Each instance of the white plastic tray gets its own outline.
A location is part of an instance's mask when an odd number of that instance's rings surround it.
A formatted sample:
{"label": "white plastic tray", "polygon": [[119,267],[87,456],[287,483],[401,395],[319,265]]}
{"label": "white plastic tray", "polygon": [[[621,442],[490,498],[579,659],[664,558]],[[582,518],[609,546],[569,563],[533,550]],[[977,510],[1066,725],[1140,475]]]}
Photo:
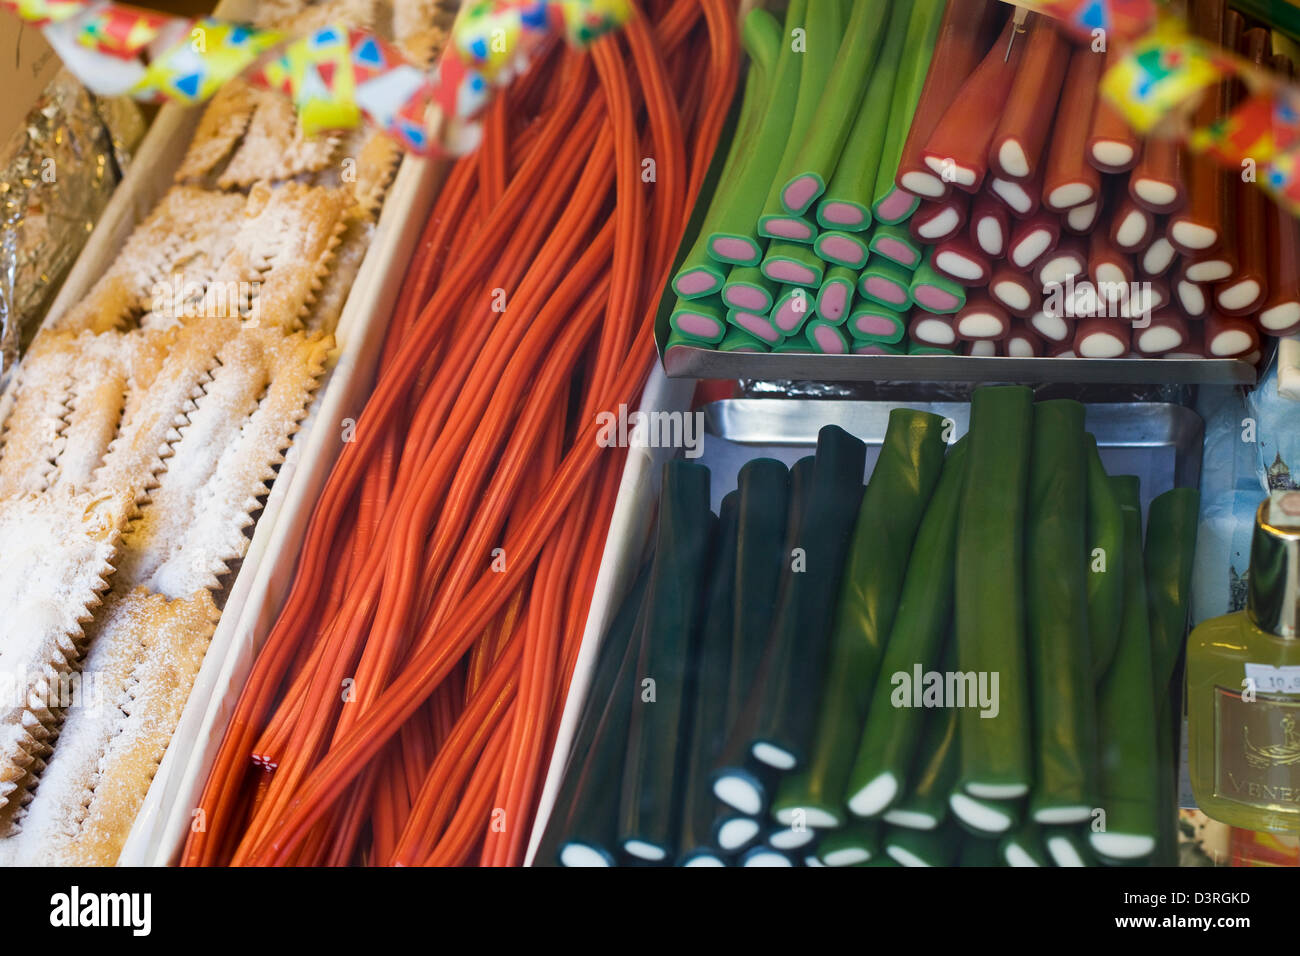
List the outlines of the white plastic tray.
{"label": "white plastic tray", "polygon": [[[176,730],[119,859],[119,865],[165,865],[175,861],[187,835],[202,788],[258,649],[270,630],[292,582],[298,552],[315,502],[342,447],[341,422],[358,416],[366,400],[401,274],[448,168],[448,163],[405,157],[390,188],[376,229],[335,330],[336,346],[331,366],[287,455],[257,521],[250,547],[231,586],[219,623]],[[72,307],[104,272],[137,223],[147,215],[170,186],[200,118],[202,109],[167,105],[159,113],[50,310],[50,320]],[[256,5],[250,0],[227,0],[217,7],[217,15],[235,19],[251,19]]]}

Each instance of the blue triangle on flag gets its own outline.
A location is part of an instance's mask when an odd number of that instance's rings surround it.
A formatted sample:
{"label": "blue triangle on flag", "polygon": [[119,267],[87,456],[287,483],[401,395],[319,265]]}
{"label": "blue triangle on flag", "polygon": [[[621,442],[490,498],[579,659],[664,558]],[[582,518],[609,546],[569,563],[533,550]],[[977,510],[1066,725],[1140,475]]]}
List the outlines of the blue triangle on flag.
{"label": "blue triangle on flag", "polygon": [[1080,23],[1084,26],[1090,28],[1105,28],[1107,21],[1105,0],[1096,0],[1088,4],[1080,13],[1078,17]]}
{"label": "blue triangle on flag", "polygon": [[356,50],[354,54],[358,62],[369,65],[382,66],[383,58],[378,45],[372,37],[367,37]]}
{"label": "blue triangle on flag", "polygon": [[176,88],[185,95],[192,98],[197,96],[201,80],[201,74],[197,73],[193,73],[179,78],[175,82]]}

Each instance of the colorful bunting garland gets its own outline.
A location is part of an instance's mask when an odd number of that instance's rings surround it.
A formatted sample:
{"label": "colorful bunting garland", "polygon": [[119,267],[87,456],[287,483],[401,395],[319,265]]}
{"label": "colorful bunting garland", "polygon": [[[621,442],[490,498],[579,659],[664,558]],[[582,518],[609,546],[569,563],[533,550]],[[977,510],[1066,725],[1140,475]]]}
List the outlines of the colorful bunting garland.
{"label": "colorful bunting garland", "polygon": [[627,0],[472,0],[460,11],[449,42],[431,75],[406,60],[394,46],[371,34],[329,25],[292,41],[277,31],[211,18],[187,19],[102,0],[0,0],[0,5],[39,28],[67,66],[91,91],[103,95],[129,95],[140,100],[191,104],[203,102],[235,76],[291,96],[307,133],[354,127],[364,120],[381,128],[408,149],[418,153],[464,153],[478,145],[479,129],[476,119],[490,100],[492,86],[507,83],[526,67],[536,50],[555,34],[580,47],[627,22],[633,12]]}

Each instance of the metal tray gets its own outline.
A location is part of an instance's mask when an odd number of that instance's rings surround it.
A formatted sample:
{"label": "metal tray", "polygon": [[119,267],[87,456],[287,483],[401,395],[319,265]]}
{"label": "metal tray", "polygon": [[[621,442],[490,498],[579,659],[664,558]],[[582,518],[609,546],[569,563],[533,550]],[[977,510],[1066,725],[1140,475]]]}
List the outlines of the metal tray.
{"label": "metal tray", "polygon": [[[711,466],[713,504],[716,511],[724,494],[735,487],[739,467],[752,458],[765,455],[791,463],[811,451],[821,426],[836,424],[863,440],[868,445],[868,475],[885,435],[891,409],[905,407],[929,412],[953,420],[953,441],[968,429],[969,403],[792,399],[725,399],[702,406],[705,430],[700,463]],[[1193,410],[1176,404],[1145,402],[1086,405],[1085,427],[1095,436],[1108,473],[1137,475],[1141,481],[1143,508],[1155,496],[1174,487],[1196,487],[1199,481],[1204,423]]]}
{"label": "metal tray", "polygon": [[904,382],[909,381],[948,382],[1159,384],[1185,383],[1197,384],[1254,385],[1258,379],[1255,367],[1244,361],[1232,359],[1118,359],[1018,358],[952,356],[891,356],[806,354],[740,353],[677,345],[665,350],[662,340],[659,345],[665,372],[671,377],[783,380]]}

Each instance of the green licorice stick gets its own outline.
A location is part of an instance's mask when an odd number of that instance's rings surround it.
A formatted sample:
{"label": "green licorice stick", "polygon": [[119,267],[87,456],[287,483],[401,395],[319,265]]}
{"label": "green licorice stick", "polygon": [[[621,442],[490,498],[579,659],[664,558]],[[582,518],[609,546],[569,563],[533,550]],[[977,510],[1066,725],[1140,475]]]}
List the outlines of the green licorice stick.
{"label": "green licorice stick", "polygon": [[609,797],[621,784],[628,723],[633,697],[635,665],[639,655],[646,593],[652,565],[648,561],[623,600],[602,643],[586,701],[575,734],[552,814],[535,858],[538,866],[571,865],[615,866],[617,802]]}
{"label": "green licorice stick", "polygon": [[1093,680],[1099,681],[1105,673],[1115,654],[1123,611],[1124,587],[1127,554],[1124,544],[1124,520],[1114,488],[1106,474],[1093,436],[1088,435],[1088,560],[1087,599]]}
{"label": "green licorice stick", "polygon": [[826,271],[825,277],[816,297],[815,308],[818,318],[835,325],[842,325],[850,315],[853,304],[857,277],[854,271],[842,266],[834,266]]}
{"label": "green licorice stick", "polygon": [[795,286],[783,286],[779,292],[769,318],[775,330],[783,335],[793,336],[800,332],[804,326],[815,314],[815,297],[807,288]]}
{"label": "green licorice stick", "polygon": [[685,338],[696,343],[713,344],[722,340],[726,333],[725,308],[717,295],[704,298],[688,300],[679,297],[670,315],[670,327]]}
{"label": "green licorice stick", "polygon": [[1200,497],[1196,489],[1178,488],[1159,495],[1151,502],[1148,511],[1144,564],[1150,605],[1150,624],[1153,648],[1153,673],[1158,697],[1164,696],[1185,639],[1190,601],[1192,572],[1198,522]]}
{"label": "green licorice stick", "polygon": [[773,70],[767,107],[749,149],[749,160],[735,182],[727,203],[722,207],[708,232],[708,254],[717,261],[740,265],[758,265],[762,255],[762,246],[756,239],[756,224],[790,134],[801,83],[801,73],[805,55],[795,50],[795,31],[804,29],[808,0],[792,0],[788,7],[777,61]]}
{"label": "green licorice stick", "polygon": [[804,327],[804,335],[815,352],[822,354],[834,354],[838,355],[849,354],[851,349],[851,339],[837,323],[831,323],[816,317]]}
{"label": "green licorice stick", "polygon": [[907,355],[953,355],[957,354],[955,350],[948,348],[912,341],[908,344]]}
{"label": "green licorice stick", "polygon": [[966,302],[966,292],[964,287],[937,272],[932,266],[933,246],[927,250],[925,257],[914,272],[909,287],[909,299],[925,311],[936,314],[954,314],[962,309]]}
{"label": "green licorice stick", "polygon": [[[909,25],[912,7],[911,0],[893,0],[884,11],[870,3],[855,5],[871,12],[877,23],[885,24],[885,31],[879,54],[870,68],[870,78],[863,93],[847,139],[817,208],[817,221],[824,229],[858,231],[867,229],[871,225],[875,183],[890,116],[890,103]],[[790,195],[797,181],[786,188],[786,197]]]}
{"label": "green licorice stick", "polygon": [[798,520],[807,499],[815,458],[808,455],[789,469],[781,462],[766,458],[753,459],[741,468],[738,477],[739,502],[734,625],[731,674],[727,711],[728,735],[713,776],[715,795],[729,806],[754,817],[763,812],[770,799],[769,772],[756,766],[749,754],[750,735],[757,717],[758,695],[753,692],[770,645],[769,639],[790,565],[790,553],[798,533]]}
{"label": "green licorice stick", "polygon": [[1015,799],[1027,793],[1032,782],[1031,725],[1023,580],[1025,505],[1029,472],[1032,423],[1032,390],[1022,386],[986,386],[973,390],[965,480],[957,526],[954,615],[959,671],[987,680],[990,691],[996,674],[996,716],[986,718],[983,707],[962,707],[960,719],[961,763],[959,786],[971,797],[998,800]]}
{"label": "green licorice stick", "polygon": [[[891,499],[879,502],[871,524],[879,530],[879,545],[865,563],[882,581],[857,585],[868,594],[885,587],[895,591],[896,613],[890,615],[885,632],[868,631],[869,636],[878,640],[879,675],[864,670],[861,686],[869,689],[865,707],[852,722],[862,728],[847,784],[847,807],[858,816],[874,816],[888,809],[904,791],[925,723],[926,708],[917,705],[921,692],[916,677],[940,666],[950,631],[957,519],[966,457],[964,441],[943,461],[945,424],[940,418],[929,416],[917,421],[905,449],[913,455],[896,469]],[[902,674],[913,683],[898,707],[899,687],[892,675]],[[916,442],[923,431],[926,442],[923,458]],[[881,466],[878,462],[867,493],[868,498]],[[888,431],[880,460],[884,461],[890,437]],[[868,618],[855,626],[860,630],[875,622]],[[858,533],[866,533],[860,516]]]}
{"label": "green licorice stick", "polygon": [[861,296],[895,310],[902,311],[910,308],[913,303],[911,289],[913,274],[897,263],[874,254],[868,260],[859,277],[858,290]]}
{"label": "green licorice stick", "polygon": [[792,549],[792,573],[785,576],[781,602],[773,626],[771,645],[756,691],[759,700],[758,715],[750,738],[753,757],[786,773],[807,765],[832,641],[834,602],[839,590],[853,525],[863,492],[862,478],[865,464],[865,444],[838,426],[828,424],[820,430],[808,498]]}
{"label": "green licorice stick", "polygon": [[862,237],[843,231],[826,231],[820,233],[813,242],[813,249],[817,256],[827,262],[853,269],[861,269],[865,264],[869,254],[867,244]]}
{"label": "green licorice stick", "polygon": [[712,568],[700,637],[688,670],[689,741],[685,758],[681,836],[678,841],[678,864],[685,866],[695,859],[701,863],[720,854],[712,842],[712,827],[716,811],[716,801],[710,788],[710,777],[726,732],[726,708],[730,684],[731,646],[734,627],[734,596],[739,494],[733,490],[722,499],[719,515],[717,539],[712,546]]}
{"label": "green licorice stick", "polygon": [[1061,867],[1096,866],[1097,862],[1085,836],[1085,829],[1077,827],[1046,827],[1041,830],[1044,844],[1055,865]]}
{"label": "green licorice stick", "polygon": [[965,834],[963,840],[957,864],[962,867],[1001,867],[1006,865],[999,851],[999,840]]}
{"label": "green licorice stick", "polygon": [[1040,827],[1030,821],[1025,821],[1015,830],[1003,837],[999,844],[999,851],[1007,865],[1013,867],[1048,867],[1054,864],[1044,845]]}
{"label": "green licorice stick", "polygon": [[769,246],[762,260],[761,271],[771,281],[815,289],[819,288],[824,278],[825,264],[809,246],[793,242],[773,241]]}
{"label": "green licorice stick", "polygon": [[817,856],[824,866],[835,867],[860,865],[880,855],[880,836],[883,828],[877,821],[859,821],[826,833],[818,843]]}
{"label": "green licorice stick", "polygon": [[[1106,859],[1130,861],[1147,857],[1155,848],[1160,815],[1153,674],[1145,576],[1141,572],[1124,574],[1124,603],[1118,644],[1113,659],[1098,688],[1097,708],[1100,761],[1100,807],[1105,813],[1104,828],[1090,832],[1089,837],[1093,850]],[[1138,479],[1132,476],[1117,476],[1110,479],[1123,514],[1125,567],[1135,569],[1142,568],[1141,512]]]}
{"label": "green licorice stick", "polygon": [[868,244],[869,252],[895,262],[909,271],[915,270],[921,262],[924,254],[924,248],[914,240],[906,226],[894,224],[876,224],[871,230]]}
{"label": "green licorice stick", "polygon": [[[884,813],[884,821],[892,826],[900,826],[918,829],[934,829],[949,817],[949,798],[952,793],[959,767],[958,709],[954,707],[926,708],[921,744],[912,757],[905,790]],[[944,655],[947,669],[955,668],[955,650],[950,639]]]}
{"label": "green licorice stick", "polygon": [[758,235],[807,242],[812,240],[811,225],[800,216],[787,213],[781,199],[784,185],[799,171],[796,162],[807,138],[815,134],[812,125],[844,37],[844,10],[839,0],[808,0],[803,52],[799,55],[802,61],[798,85],[798,94],[784,147],[773,177],[767,185],[762,211],[757,221]]}
{"label": "green licorice stick", "polygon": [[[853,135],[857,147],[871,147],[878,142],[887,117],[887,104],[892,86],[892,71],[896,67],[897,51],[893,51],[894,64],[889,63],[889,45],[880,57],[876,56],[888,23],[898,25],[905,17],[905,13],[895,19],[890,7],[907,7],[905,1],[855,0],[829,76],[805,138],[794,160],[795,174],[787,178],[780,195],[782,204],[788,213],[801,215],[809,210],[844,166],[856,167],[871,158],[845,148]],[[873,66],[875,73],[890,72],[879,84],[884,88],[877,96],[876,108],[881,114],[875,129],[858,133],[859,107],[874,86]],[[900,44],[905,28],[897,29]],[[874,170],[865,191],[870,189],[874,179]]]}
{"label": "green licorice stick", "polygon": [[717,350],[727,352],[746,352],[763,353],[769,351],[769,345],[741,327],[732,326],[727,332],[722,341],[718,343]]}
{"label": "green licorice stick", "polygon": [[699,628],[710,541],[716,521],[709,511],[709,470],[704,466],[679,459],[666,463],[660,500],[654,564],[648,589],[644,642],[638,662],[619,805],[619,845],[630,855],[653,863],[672,860],[679,835],[686,730],[689,726],[689,668]]}
{"label": "green licorice stick", "polygon": [[1087,478],[1083,404],[1063,399],[1039,402],[1033,407],[1032,452],[1027,506],[1024,577],[1030,672],[1034,710],[1034,781],[1029,807],[1031,819],[1046,825],[1085,822],[1096,803],[1095,687],[1092,676],[1087,618]]}
{"label": "green licorice stick", "polygon": [[731,269],[722,291],[722,300],[729,308],[754,313],[767,314],[773,306],[778,285],[766,277],[757,266],[736,266]]}
{"label": "green licorice stick", "polygon": [[914,0],[889,108],[889,118],[883,143],[873,192],[872,213],[878,223],[896,224],[909,219],[919,204],[919,199],[899,189],[895,183],[898,165],[930,65],[933,51],[947,0]]}
{"label": "green licorice stick", "polygon": [[[845,798],[854,792],[848,787],[861,726],[873,701],[872,687],[881,687],[876,674],[905,588],[904,577],[922,519],[944,466],[945,420],[929,413],[900,408],[891,411],[882,447],[858,510],[836,609],[826,681],[822,688],[813,744],[807,768],[784,779],[773,808],[779,821],[785,822],[801,809],[813,827],[841,826],[846,820]],[[883,715],[881,733],[896,714]]]}
{"label": "green licorice stick", "polygon": [[951,811],[951,819],[969,833],[978,837],[1000,836],[1018,825],[1022,817],[1022,800],[992,800],[974,797],[962,791],[954,791],[949,798],[949,807]]}
{"label": "green licorice stick", "polygon": [[746,16],[741,31],[741,39],[750,61],[740,112],[728,153],[702,225],[691,248],[673,279],[673,290],[679,297],[692,298],[719,292],[727,271],[708,255],[708,240],[714,224],[731,201],[744,169],[751,159],[749,147],[767,109],[772,90],[771,85],[781,42],[781,25],[765,10],[757,7]]}
{"label": "green licorice stick", "polygon": [[869,300],[857,303],[847,323],[850,334],[860,342],[876,342],[893,344],[902,340],[906,331],[907,321],[907,313],[898,311]]}
{"label": "green licorice stick", "polygon": [[932,830],[920,830],[898,827],[889,827],[882,839],[885,850],[891,857],[904,866],[920,866],[937,867],[950,866],[956,861],[965,837],[955,825],[949,823]]}

